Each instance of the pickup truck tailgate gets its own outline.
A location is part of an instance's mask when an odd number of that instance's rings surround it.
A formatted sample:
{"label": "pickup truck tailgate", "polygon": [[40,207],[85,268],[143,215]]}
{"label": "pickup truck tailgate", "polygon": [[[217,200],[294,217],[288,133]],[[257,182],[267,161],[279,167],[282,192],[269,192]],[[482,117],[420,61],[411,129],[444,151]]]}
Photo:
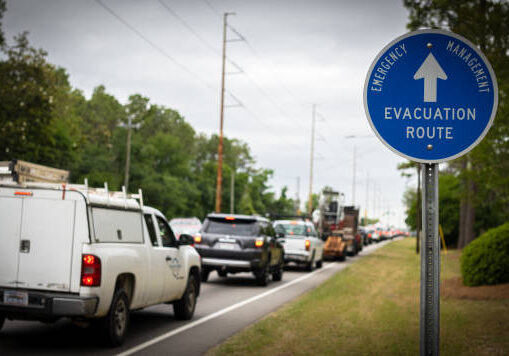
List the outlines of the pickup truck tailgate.
{"label": "pickup truck tailgate", "polygon": [[285,251],[305,251],[305,240],[307,240],[303,237],[290,237],[286,236],[284,240],[283,245]]}

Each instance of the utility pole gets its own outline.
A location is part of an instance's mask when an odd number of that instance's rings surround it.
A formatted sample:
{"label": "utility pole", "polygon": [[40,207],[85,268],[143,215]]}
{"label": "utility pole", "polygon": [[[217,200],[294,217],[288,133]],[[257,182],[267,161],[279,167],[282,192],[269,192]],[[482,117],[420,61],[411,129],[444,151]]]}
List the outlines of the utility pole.
{"label": "utility pole", "polygon": [[222,68],[220,108],[220,129],[218,149],[217,181],[216,182],[216,191],[215,212],[221,212],[221,199],[222,177],[223,155],[223,132],[224,110],[225,77],[226,46],[227,16],[234,13],[224,13],[223,22],[223,35],[222,58]]}
{"label": "utility pole", "polygon": [[308,212],[309,215],[313,214],[312,213],[312,198],[313,174],[314,152],[315,129],[315,118],[316,104],[312,104],[312,120],[311,139],[311,143],[310,164],[310,170],[309,189]]}
{"label": "utility pole", "polygon": [[296,204],[295,211],[297,215],[300,215],[300,177],[297,177],[296,194],[296,201],[295,199]]}
{"label": "utility pole", "polygon": [[231,178],[230,197],[230,214],[234,214],[234,204],[235,196],[234,198],[235,188],[235,173],[234,169],[232,169],[231,174]]}
{"label": "utility pole", "polygon": [[367,173],[366,186],[366,199],[365,214],[365,221],[367,221],[368,215],[368,211],[369,193],[369,172]]}
{"label": "utility pole", "polygon": [[352,191],[352,206],[355,206],[356,180],[356,146],[354,143],[353,152],[353,172]]}

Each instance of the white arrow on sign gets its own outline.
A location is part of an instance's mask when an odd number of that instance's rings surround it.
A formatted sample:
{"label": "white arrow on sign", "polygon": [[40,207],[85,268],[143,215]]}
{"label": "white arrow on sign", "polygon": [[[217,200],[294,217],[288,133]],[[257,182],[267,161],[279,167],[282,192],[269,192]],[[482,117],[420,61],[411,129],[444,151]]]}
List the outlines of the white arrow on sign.
{"label": "white arrow on sign", "polygon": [[446,74],[443,70],[438,62],[435,58],[431,52],[426,58],[422,64],[414,75],[413,80],[424,79],[424,102],[436,102],[437,92],[437,79],[445,80],[448,78]]}

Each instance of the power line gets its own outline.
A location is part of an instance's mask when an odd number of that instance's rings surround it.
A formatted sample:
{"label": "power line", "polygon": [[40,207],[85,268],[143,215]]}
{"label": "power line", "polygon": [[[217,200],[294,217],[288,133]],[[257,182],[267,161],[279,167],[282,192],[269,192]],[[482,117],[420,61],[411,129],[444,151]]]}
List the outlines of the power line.
{"label": "power line", "polygon": [[148,44],[154,49],[181,69],[200,82],[206,87],[211,90],[216,91],[218,90],[200,77],[200,76],[184,65],[171,56],[165,51],[133,26],[115,12],[109,7],[100,0],[95,0],[100,6],[114,17],[128,28],[140,38]]}
{"label": "power line", "polygon": [[[281,107],[270,94],[269,94],[258,85],[254,79],[244,70],[244,74],[263,95],[277,108],[284,117],[289,119],[287,115]],[[263,58],[246,37],[239,31],[230,24],[228,24],[228,28],[238,36],[246,45],[251,52],[261,61],[263,61]],[[298,103],[303,106],[307,106],[305,105],[302,100],[295,95],[285,86],[279,80],[279,83],[292,98]],[[221,18],[219,11],[207,0],[202,0],[219,19]],[[323,139],[334,151],[336,150],[324,136],[318,133]],[[328,122],[323,115],[318,114],[326,123],[329,128],[334,132],[335,130],[330,126]],[[269,70],[276,76],[278,76],[276,72],[272,70]],[[340,145],[344,147],[343,143]],[[294,122],[291,120],[293,125]]]}
{"label": "power line", "polygon": [[[217,89],[205,81],[198,75],[171,56],[155,43],[152,41],[142,33],[100,0],[95,0],[100,6],[114,17],[159,53],[190,75],[199,81],[212,91],[217,92]],[[250,109],[244,104],[234,95],[225,89],[225,94],[226,92],[235,103],[227,107],[242,107],[256,120],[272,132],[278,132],[266,124]],[[298,147],[289,142],[284,143],[294,147]]]}
{"label": "power line", "polygon": [[184,20],[167,4],[162,0],[158,0],[160,4],[178,20],[187,30],[194,34],[195,37],[210,50],[218,55],[221,55],[220,51],[216,48],[213,46],[200,35]]}
{"label": "power line", "polygon": [[[229,63],[237,69],[237,72],[227,73],[225,74],[243,74],[269,102],[277,108],[281,114],[293,124],[296,124],[288,115],[285,111],[269,93],[262,88],[252,76],[245,71],[242,67],[226,56]],[[216,54],[220,55],[219,51],[206,40],[191,26],[184,20],[166,3],[162,0],[158,0],[161,5],[170,13],[190,32],[211,51]],[[237,30],[228,23],[227,26],[237,37],[237,39],[231,39],[227,41],[230,42],[236,40],[245,42],[250,47],[252,47],[245,37]],[[206,2],[210,7],[211,3]]]}
{"label": "power line", "polygon": [[222,20],[222,16],[220,12],[207,0],[202,0],[210,9],[220,20]]}

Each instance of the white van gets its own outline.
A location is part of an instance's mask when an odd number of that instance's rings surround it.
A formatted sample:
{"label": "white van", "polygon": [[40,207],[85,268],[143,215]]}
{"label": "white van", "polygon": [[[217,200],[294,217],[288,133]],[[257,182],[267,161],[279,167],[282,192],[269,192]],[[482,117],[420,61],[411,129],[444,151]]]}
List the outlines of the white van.
{"label": "white van", "polygon": [[86,186],[39,183],[27,183],[23,186],[12,183],[0,183],[0,329],[6,319],[22,319],[52,321],[62,317],[69,317],[78,320],[100,319],[106,339],[113,345],[119,345],[124,340],[129,321],[129,311],[160,303],[173,302],[175,315],[179,319],[190,319],[193,315],[200,288],[200,257],[192,246],[193,238],[184,235],[177,241],[163,214],[155,209],[143,206],[141,194],[137,195],[138,201],[121,192],[111,193],[106,189],[90,189]]}

